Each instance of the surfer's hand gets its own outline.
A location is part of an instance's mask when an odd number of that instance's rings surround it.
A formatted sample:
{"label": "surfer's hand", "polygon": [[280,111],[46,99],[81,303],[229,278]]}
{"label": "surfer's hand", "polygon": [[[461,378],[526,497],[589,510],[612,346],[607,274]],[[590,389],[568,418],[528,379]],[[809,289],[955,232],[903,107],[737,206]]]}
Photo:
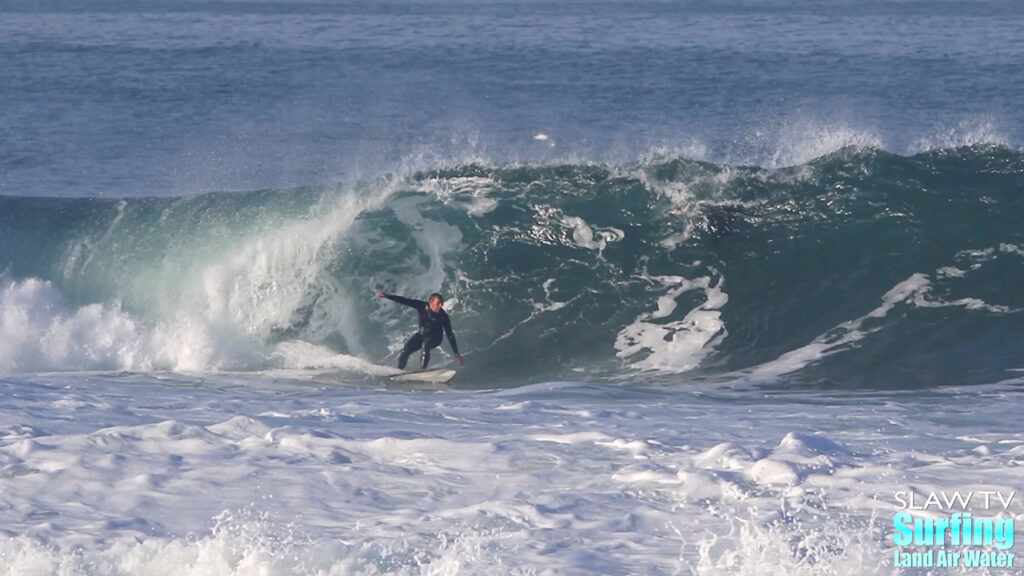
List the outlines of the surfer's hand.
{"label": "surfer's hand", "polygon": [[456,356],[457,359],[460,364],[464,364],[464,360],[461,354]]}
{"label": "surfer's hand", "polygon": [[374,290],[375,295],[378,297],[385,297],[386,293],[382,290]]}

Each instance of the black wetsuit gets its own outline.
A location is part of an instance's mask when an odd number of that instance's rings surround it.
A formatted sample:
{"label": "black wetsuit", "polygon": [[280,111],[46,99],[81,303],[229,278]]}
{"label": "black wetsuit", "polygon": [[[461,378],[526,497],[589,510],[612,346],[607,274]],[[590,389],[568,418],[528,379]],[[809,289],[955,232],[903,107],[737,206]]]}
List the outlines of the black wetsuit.
{"label": "black wetsuit", "polygon": [[427,302],[389,294],[385,294],[384,297],[399,303],[417,309],[419,316],[419,331],[410,338],[404,346],[398,361],[398,368],[405,369],[408,358],[414,351],[422,349],[420,369],[426,369],[430,360],[430,350],[440,345],[442,338],[442,332],[446,334],[454,355],[459,356],[456,340],[452,330],[449,318],[443,309],[436,313],[429,309]]}

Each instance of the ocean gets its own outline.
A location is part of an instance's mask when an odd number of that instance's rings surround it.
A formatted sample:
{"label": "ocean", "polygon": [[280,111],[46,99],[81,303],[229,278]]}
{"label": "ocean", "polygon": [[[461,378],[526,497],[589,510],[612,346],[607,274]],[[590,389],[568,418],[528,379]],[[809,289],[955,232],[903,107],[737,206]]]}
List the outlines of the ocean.
{"label": "ocean", "polygon": [[[921,575],[1018,573],[1013,523],[1024,520],[1024,428],[1024,67],[1024,6],[1015,1],[868,0],[574,1],[0,0],[0,576],[257,575]],[[441,291],[466,364],[458,366],[445,341],[430,364],[460,371],[449,386],[399,386],[387,380],[416,321],[412,310],[375,297],[374,289],[421,299]]]}

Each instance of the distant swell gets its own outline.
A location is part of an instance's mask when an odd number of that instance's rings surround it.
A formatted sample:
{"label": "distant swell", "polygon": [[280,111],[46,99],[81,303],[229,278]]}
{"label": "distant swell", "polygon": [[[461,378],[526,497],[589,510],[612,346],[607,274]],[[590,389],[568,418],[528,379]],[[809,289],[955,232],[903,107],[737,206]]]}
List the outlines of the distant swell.
{"label": "distant swell", "polygon": [[739,379],[886,387],[998,381],[1024,366],[1024,293],[1016,289],[1024,280],[1024,155],[1001,146],[979,145],[903,157],[872,148],[846,148],[801,165],[770,170],[665,157],[633,165],[466,165],[335,187],[117,200],[0,197],[0,373],[52,370],[207,370],[337,369],[374,374],[373,363],[390,364],[414,320],[405,309],[371,297],[373,288],[419,297],[438,289],[446,294],[470,375],[496,383],[635,375],[666,381]]}

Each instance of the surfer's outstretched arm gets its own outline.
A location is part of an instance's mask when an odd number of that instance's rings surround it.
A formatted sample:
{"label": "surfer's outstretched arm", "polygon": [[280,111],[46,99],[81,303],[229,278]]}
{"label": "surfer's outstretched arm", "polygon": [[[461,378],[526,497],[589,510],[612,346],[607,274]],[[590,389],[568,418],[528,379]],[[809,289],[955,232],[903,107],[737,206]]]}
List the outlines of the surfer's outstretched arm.
{"label": "surfer's outstretched arm", "polygon": [[425,308],[427,304],[425,301],[407,298],[400,296],[388,294],[381,290],[376,290],[375,293],[378,297],[386,298],[396,302],[419,310]]}
{"label": "surfer's outstretched arm", "polygon": [[445,316],[443,327],[447,338],[450,344],[453,353],[456,357],[459,363],[464,363],[464,359],[458,350],[457,342],[454,335],[449,319]]}

